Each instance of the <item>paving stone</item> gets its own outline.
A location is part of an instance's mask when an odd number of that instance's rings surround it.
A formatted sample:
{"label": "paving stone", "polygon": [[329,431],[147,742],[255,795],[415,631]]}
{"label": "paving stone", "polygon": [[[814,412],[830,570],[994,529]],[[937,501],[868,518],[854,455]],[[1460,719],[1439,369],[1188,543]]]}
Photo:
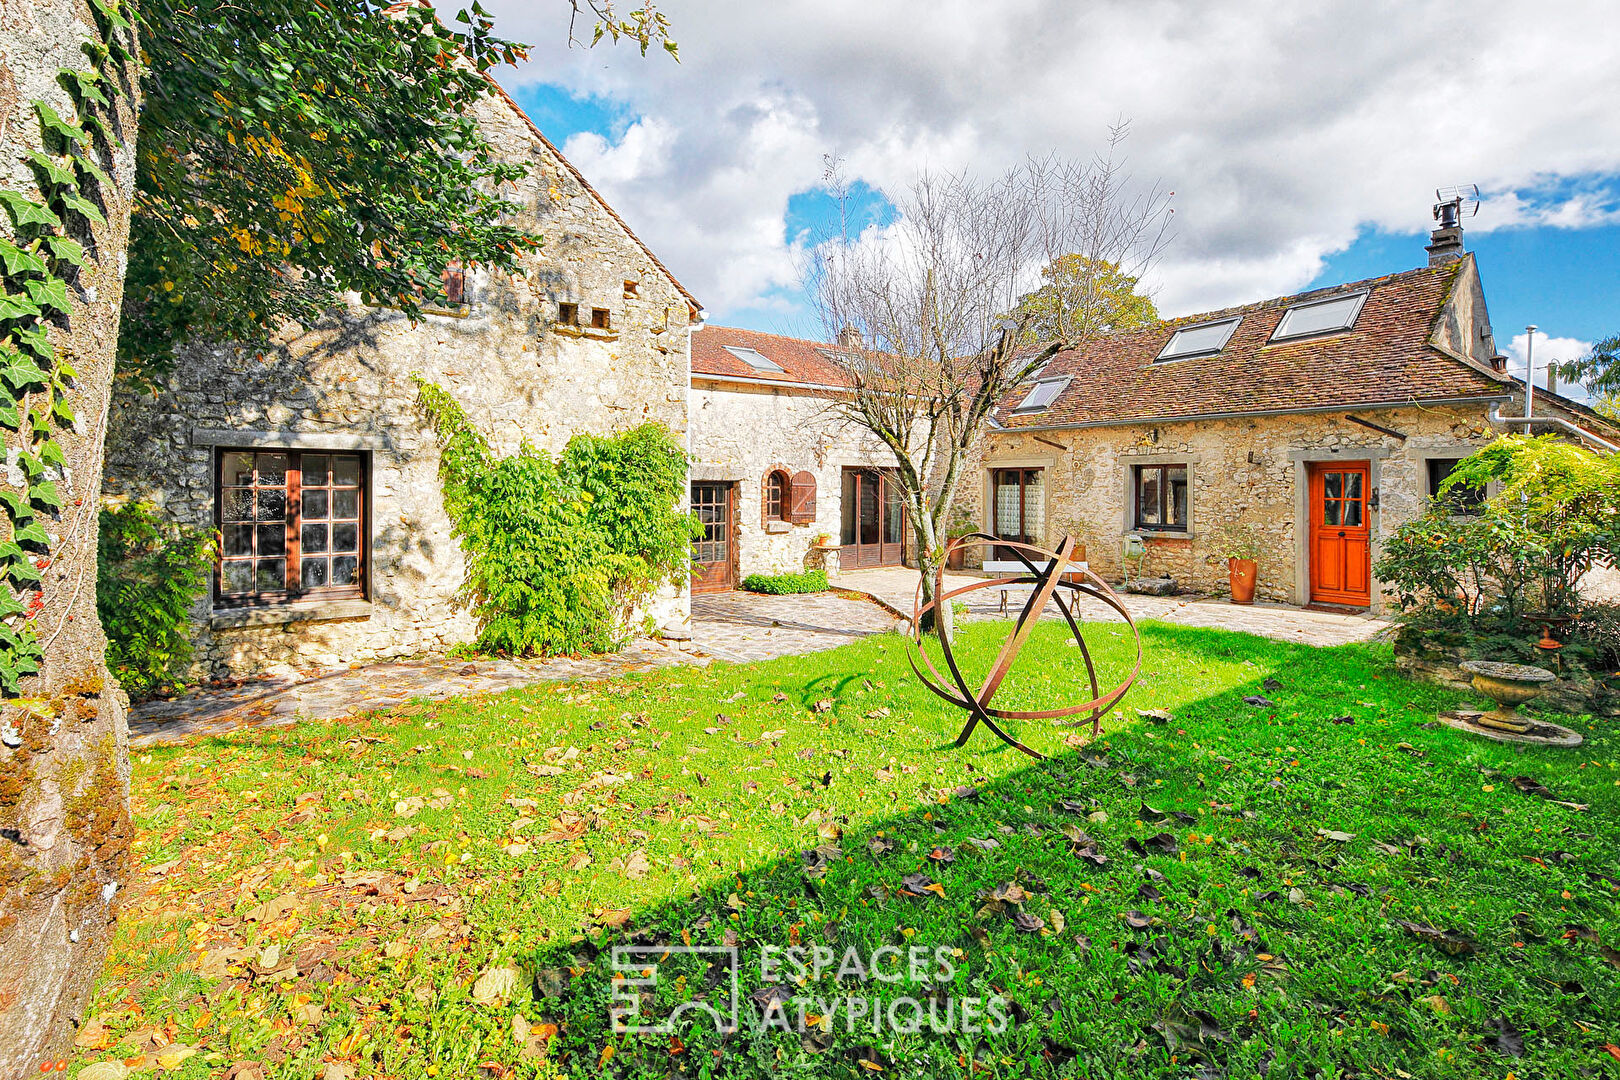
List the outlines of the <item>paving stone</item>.
{"label": "paving stone", "polygon": [[198,690],[174,700],[147,702],[131,711],[130,745],[138,749],[181,742],[242,728],[283,726],[303,720],[336,720],[366,711],[393,707],[416,698],[439,700],[462,695],[494,693],[542,681],[603,680],[677,664],[707,665],[713,660],[747,663],[829,649],[870,634],[892,630],[900,620],[875,602],[829,594],[783,596],[731,593],[694,599],[691,641],[673,647],[646,640],[634,642],[619,654],[586,658],[561,657],[542,660],[482,660],[471,663],[439,657],[387,662],[311,673],[302,679],[286,676],[254,680],[231,688]]}

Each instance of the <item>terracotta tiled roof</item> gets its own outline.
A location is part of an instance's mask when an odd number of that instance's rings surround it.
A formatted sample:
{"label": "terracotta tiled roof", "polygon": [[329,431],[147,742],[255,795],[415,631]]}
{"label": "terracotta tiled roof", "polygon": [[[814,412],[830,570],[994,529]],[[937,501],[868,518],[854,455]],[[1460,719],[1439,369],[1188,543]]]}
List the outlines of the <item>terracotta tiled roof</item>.
{"label": "terracotta tiled roof", "polygon": [[[1054,357],[1042,375],[1071,375],[1071,380],[1051,406],[1041,411],[1013,412],[1028,392],[1028,383],[1004,400],[996,419],[1007,428],[1055,426],[1195,418],[1210,415],[1364,408],[1373,405],[1506,395],[1505,377],[1441,351],[1430,337],[1463,262],[1421,269],[1163,322],[1148,329],[1108,337]],[[1319,300],[1365,290],[1370,293],[1351,330],[1268,345],[1285,309],[1303,300]],[[1242,320],[1221,353],[1167,362],[1154,362],[1176,329],[1233,316]]]}
{"label": "terracotta tiled roof", "polygon": [[[846,385],[848,380],[840,367],[828,355],[834,347],[821,343],[737,328],[718,326],[704,326],[692,335],[691,365],[694,376],[728,377],[790,384],[797,383],[824,387]],[[753,350],[780,367],[782,371],[760,370],[726,350],[726,346],[744,350]]]}

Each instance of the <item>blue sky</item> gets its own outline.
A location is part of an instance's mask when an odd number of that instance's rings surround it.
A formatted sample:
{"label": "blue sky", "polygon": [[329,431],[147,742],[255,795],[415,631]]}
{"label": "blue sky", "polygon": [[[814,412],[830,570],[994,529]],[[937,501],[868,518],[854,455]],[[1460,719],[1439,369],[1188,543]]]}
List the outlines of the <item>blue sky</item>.
{"label": "blue sky", "polygon": [[531,61],[498,77],[718,321],[811,337],[820,333],[797,289],[801,241],[827,227],[833,208],[820,187],[828,154],[842,160],[859,214],[881,221],[886,205],[879,191],[900,189],[921,171],[966,168],[995,173],[1030,154],[1088,158],[1103,142],[1109,123],[1129,119],[1128,170],[1176,191],[1176,237],[1148,279],[1165,314],[1189,313],[1422,265],[1435,187],[1477,182],[1486,194],[1478,217],[1465,221],[1467,245],[1479,255],[1498,341],[1510,351],[1526,323],[1538,323],[1549,347],[1574,348],[1620,329],[1620,51],[1611,0],[1471,0],[1328,0],[1279,8],[1272,0],[1158,0],[1152,5],[1082,5],[1063,0],[937,0],[929,7],[879,0],[669,0],[661,4],[681,43],[681,64],[623,48],[571,49],[556,8],[515,0],[489,0],[500,31],[534,44]]}

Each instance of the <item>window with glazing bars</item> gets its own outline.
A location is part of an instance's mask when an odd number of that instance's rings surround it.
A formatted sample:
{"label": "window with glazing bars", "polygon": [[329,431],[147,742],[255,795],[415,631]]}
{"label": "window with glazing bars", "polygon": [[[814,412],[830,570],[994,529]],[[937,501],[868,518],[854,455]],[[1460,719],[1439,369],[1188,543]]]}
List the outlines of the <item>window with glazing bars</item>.
{"label": "window with glazing bars", "polygon": [[216,492],[216,517],[219,551],[214,593],[224,606],[285,603],[303,599],[362,598],[365,594],[367,566],[366,549],[365,461],[363,454],[285,450],[230,450],[219,453]]}

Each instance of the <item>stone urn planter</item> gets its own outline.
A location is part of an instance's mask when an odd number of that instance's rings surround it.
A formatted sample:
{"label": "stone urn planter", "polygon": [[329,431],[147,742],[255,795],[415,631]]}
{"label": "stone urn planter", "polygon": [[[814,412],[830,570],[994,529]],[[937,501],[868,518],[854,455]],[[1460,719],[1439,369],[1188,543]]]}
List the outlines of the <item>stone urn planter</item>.
{"label": "stone urn planter", "polygon": [[1521,735],[1530,730],[1530,722],[1518,713],[1518,705],[1538,697],[1546,685],[1556,679],[1552,672],[1538,667],[1493,661],[1467,660],[1459,665],[1462,671],[1472,675],[1471,685],[1475,690],[1497,702],[1499,708],[1477,716],[1477,723],[1499,731]]}
{"label": "stone urn planter", "polygon": [[1253,603],[1257,581],[1258,565],[1254,559],[1230,558],[1228,561],[1231,602],[1235,604],[1248,605]]}

